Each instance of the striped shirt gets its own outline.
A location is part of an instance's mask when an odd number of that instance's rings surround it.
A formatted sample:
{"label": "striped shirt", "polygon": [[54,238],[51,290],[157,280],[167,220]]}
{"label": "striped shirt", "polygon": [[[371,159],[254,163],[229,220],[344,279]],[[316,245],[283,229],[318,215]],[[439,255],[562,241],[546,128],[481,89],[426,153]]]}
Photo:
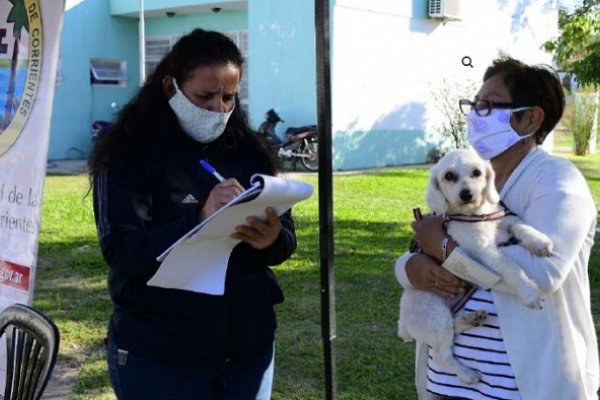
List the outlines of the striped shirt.
{"label": "striped shirt", "polygon": [[429,354],[427,390],[431,392],[440,395],[476,400],[521,400],[501,333],[496,310],[490,291],[478,289],[464,305],[462,309],[466,311],[486,310],[489,315],[484,325],[467,329],[462,333],[455,336],[453,350],[455,357],[464,365],[479,372],[481,378],[479,382],[473,385],[467,385],[462,382],[452,373],[444,369],[432,359],[430,348]]}

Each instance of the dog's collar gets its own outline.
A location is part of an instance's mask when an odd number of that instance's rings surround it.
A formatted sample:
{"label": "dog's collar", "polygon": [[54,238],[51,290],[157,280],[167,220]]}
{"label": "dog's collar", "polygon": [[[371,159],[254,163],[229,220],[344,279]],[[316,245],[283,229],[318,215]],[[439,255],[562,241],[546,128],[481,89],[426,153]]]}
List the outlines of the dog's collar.
{"label": "dog's collar", "polygon": [[442,223],[445,224],[450,221],[471,222],[478,222],[491,221],[498,220],[510,215],[517,215],[503,205],[503,209],[490,214],[476,215],[454,214],[444,214]]}

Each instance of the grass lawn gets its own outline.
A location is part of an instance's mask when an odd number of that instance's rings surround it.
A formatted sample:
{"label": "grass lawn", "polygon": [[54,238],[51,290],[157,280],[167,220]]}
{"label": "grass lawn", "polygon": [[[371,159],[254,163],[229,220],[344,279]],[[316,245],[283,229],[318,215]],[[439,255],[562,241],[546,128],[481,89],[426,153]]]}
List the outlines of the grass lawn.
{"label": "grass lawn", "polygon": [[[394,260],[408,248],[413,206],[424,207],[428,168],[407,168],[334,176],[335,260],[337,329],[336,354],[338,398],[355,400],[414,399],[413,374],[413,345],[404,344],[395,334],[400,290],[393,273]],[[89,195],[85,197],[88,182],[84,176],[49,176],[46,182],[34,305],[56,321],[62,336],[58,367],[60,371],[75,371],[74,399],[114,399],[108,379],[102,344],[111,307],[106,287],[106,267],[99,253]],[[320,282],[318,244],[318,203],[316,195],[294,208],[299,248],[291,260],[275,269],[286,295],[286,301],[278,307],[279,328],[276,349],[276,372],[273,399],[324,399],[322,344],[320,326]],[[573,161],[585,175],[600,209],[600,155],[577,157],[561,154]],[[594,314],[598,332],[600,319],[600,245],[595,245],[590,263]],[[302,177],[301,180],[317,185],[317,177]]]}

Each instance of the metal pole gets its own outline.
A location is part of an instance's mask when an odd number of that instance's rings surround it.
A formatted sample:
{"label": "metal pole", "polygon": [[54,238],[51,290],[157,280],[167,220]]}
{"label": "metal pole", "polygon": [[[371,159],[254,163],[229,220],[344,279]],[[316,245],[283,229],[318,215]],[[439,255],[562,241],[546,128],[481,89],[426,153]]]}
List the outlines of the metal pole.
{"label": "metal pole", "polygon": [[329,0],[315,0],[316,51],[317,89],[317,106],[319,137],[319,164],[318,181],[320,234],[319,239],[321,282],[321,328],[324,348],[325,378],[326,400],[334,400],[336,395],[335,341],[336,337],[335,302],[335,284],[333,262],[333,194],[332,176],[331,103],[330,56],[329,13]]}
{"label": "metal pole", "polygon": [[145,58],[145,27],[144,4],[144,0],[140,0],[139,5],[139,42],[140,64],[139,66],[140,70],[140,86],[143,86],[146,78],[146,70],[145,66],[146,62]]}

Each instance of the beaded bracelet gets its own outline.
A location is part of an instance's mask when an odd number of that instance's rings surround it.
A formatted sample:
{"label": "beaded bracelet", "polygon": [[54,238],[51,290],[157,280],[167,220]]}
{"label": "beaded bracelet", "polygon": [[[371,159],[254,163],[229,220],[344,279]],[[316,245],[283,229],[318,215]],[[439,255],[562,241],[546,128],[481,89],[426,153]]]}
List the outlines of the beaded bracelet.
{"label": "beaded bracelet", "polygon": [[447,257],[447,249],[450,238],[447,234],[446,234],[441,243],[441,250],[442,262],[446,261]]}

